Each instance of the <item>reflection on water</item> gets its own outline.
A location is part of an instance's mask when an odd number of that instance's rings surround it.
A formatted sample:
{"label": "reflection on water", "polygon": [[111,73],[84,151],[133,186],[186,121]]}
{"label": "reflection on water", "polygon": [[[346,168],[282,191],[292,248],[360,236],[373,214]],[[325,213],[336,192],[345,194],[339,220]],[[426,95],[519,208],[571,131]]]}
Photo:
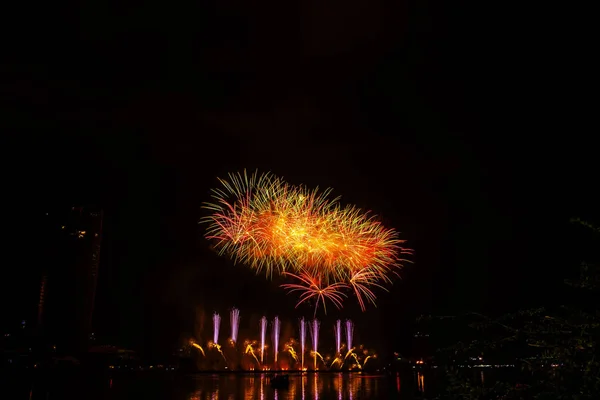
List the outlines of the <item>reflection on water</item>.
{"label": "reflection on water", "polygon": [[223,376],[216,376],[212,377],[200,375],[192,378],[197,388],[187,396],[186,400],[246,399],[251,400],[326,400],[330,399],[345,400],[376,398],[398,398],[387,393],[387,385],[385,390],[380,389],[380,381],[389,382],[390,378],[379,376],[368,376],[345,374],[319,374],[290,376],[289,389],[272,389],[269,384],[269,379],[266,375],[248,376],[237,376],[231,381]]}
{"label": "reflection on water", "polygon": [[425,381],[424,374],[421,372],[417,372],[417,379],[418,391],[422,393],[426,392],[425,391]]}
{"label": "reflection on water", "polygon": [[[146,400],[234,400],[238,399],[255,400],[349,400],[376,399],[410,399],[411,397],[402,396],[395,390],[399,388],[400,377],[395,377],[342,373],[316,373],[305,375],[290,375],[288,389],[275,389],[271,387],[268,376],[264,374],[228,374],[201,374],[188,376],[160,375],[121,376],[110,379],[92,377],[82,378],[69,377],[36,379],[33,383],[28,379],[20,384],[22,394],[14,399],[31,400],[127,400],[140,397]],[[7,393],[0,387],[0,399]]]}
{"label": "reflection on water", "polygon": [[[6,396],[8,391],[0,384],[0,398],[13,398],[21,400],[127,400],[137,398],[148,400],[232,400],[240,399],[255,400],[342,400],[387,399],[411,400],[418,398],[431,398],[442,389],[441,382],[444,372],[424,371],[406,371],[406,374],[395,374],[391,376],[379,376],[363,374],[341,373],[320,373],[300,375],[291,374],[289,378],[289,386],[286,390],[272,388],[267,374],[201,374],[186,376],[179,376],[172,374],[146,374],[126,376],[115,376],[111,379],[99,377],[41,377],[32,381],[26,378],[21,382],[10,382],[19,387],[19,396]],[[489,386],[498,378],[483,371],[472,371],[471,378],[476,385],[483,385],[486,380]]]}

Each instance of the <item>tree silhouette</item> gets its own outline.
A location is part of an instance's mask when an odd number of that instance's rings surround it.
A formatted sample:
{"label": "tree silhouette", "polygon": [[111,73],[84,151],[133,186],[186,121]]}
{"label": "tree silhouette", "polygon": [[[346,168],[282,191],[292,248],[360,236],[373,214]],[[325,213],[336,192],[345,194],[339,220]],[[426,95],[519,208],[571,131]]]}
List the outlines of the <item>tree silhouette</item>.
{"label": "tree silhouette", "polygon": [[[454,368],[447,367],[447,390],[437,398],[444,399],[589,399],[598,398],[600,391],[600,355],[598,349],[600,338],[600,309],[595,297],[600,290],[600,267],[583,262],[581,266],[579,278],[564,282],[583,294],[575,304],[570,306],[565,305],[551,310],[543,308],[528,309],[494,318],[474,313],[449,317],[424,317],[431,321],[442,321],[446,325],[448,320],[467,321],[467,326],[475,332],[469,339],[438,350],[437,359],[448,361],[475,354],[498,355],[503,354],[515,360],[520,371],[514,383],[498,383],[491,387],[485,388],[474,385]],[[600,229],[586,221],[576,219],[572,221],[589,229],[592,234],[600,234]]]}

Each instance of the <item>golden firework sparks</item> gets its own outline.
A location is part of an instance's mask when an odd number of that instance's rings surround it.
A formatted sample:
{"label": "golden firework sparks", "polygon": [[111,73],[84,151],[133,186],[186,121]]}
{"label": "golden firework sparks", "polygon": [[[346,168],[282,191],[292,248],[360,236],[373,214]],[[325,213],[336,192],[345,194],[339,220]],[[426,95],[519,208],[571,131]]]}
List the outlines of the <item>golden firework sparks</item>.
{"label": "golden firework sparks", "polygon": [[299,304],[311,299],[324,304],[326,298],[339,307],[346,296],[341,292],[345,289],[352,288],[362,309],[366,308],[365,301],[375,304],[375,295],[371,288],[384,288],[381,283],[392,283],[391,276],[407,260],[400,258],[400,254],[410,254],[410,250],[403,248],[396,230],[385,228],[376,217],[353,206],[341,206],[338,198],[331,198],[331,189],[322,190],[292,185],[271,174],[244,173],[230,174],[228,180],[219,179],[222,187],[212,191],[213,202],[203,205],[211,214],[200,221],[208,224],[206,237],[212,241],[220,254],[227,254],[236,262],[243,262],[258,272],[265,271],[268,277],[276,273],[301,280],[299,284],[281,285],[292,292],[298,290],[302,292]]}

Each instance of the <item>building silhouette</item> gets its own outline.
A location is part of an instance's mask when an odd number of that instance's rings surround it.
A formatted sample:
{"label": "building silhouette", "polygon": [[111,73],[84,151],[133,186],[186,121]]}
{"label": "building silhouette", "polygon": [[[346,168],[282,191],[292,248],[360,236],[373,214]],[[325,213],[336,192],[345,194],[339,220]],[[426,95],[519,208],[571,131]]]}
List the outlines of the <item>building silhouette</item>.
{"label": "building silhouette", "polygon": [[56,212],[47,216],[42,247],[42,260],[37,319],[37,329],[46,344],[52,346],[58,353],[73,354],[87,351],[90,339],[93,334],[93,317],[98,278],[102,235],[102,226],[103,214],[102,210],[94,207],[73,207],[62,212]]}

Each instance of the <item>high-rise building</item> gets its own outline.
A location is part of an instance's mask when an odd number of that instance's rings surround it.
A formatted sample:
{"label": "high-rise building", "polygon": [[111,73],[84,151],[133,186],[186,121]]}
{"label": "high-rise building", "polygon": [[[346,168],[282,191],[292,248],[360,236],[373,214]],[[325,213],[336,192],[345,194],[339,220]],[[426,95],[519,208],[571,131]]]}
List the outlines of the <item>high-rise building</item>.
{"label": "high-rise building", "polygon": [[63,212],[49,213],[44,234],[43,247],[40,286],[38,308],[38,328],[43,337],[57,347],[58,351],[72,354],[86,350],[91,335],[99,269],[103,215],[102,210],[92,207],[73,207]]}

